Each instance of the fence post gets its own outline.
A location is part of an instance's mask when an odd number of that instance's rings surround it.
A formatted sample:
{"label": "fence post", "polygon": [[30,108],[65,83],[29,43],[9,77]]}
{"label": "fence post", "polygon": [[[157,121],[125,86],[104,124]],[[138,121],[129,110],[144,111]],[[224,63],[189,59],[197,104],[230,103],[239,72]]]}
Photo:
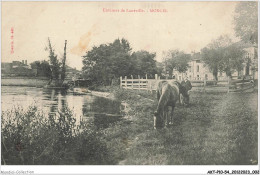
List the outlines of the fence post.
{"label": "fence post", "polygon": [[131,75],[132,81],[132,91],[133,89],[133,75]]}
{"label": "fence post", "polygon": [[159,79],[158,78],[158,74],[155,74],[155,80]]}
{"label": "fence post", "polygon": [[229,93],[230,89],[229,91],[230,83],[230,79],[228,75],[228,82],[227,89],[227,93]]}
{"label": "fence post", "polygon": [[122,88],[122,76],[120,76],[120,88]]}
{"label": "fence post", "polygon": [[146,75],[146,86],[148,92],[149,90],[148,85],[148,81],[147,74]]}
{"label": "fence post", "polygon": [[127,90],[127,76],[125,76],[125,87]]}
{"label": "fence post", "polygon": [[138,89],[140,92],[140,75],[138,75]]}
{"label": "fence post", "polygon": [[206,90],[206,78],[204,78],[204,93]]}

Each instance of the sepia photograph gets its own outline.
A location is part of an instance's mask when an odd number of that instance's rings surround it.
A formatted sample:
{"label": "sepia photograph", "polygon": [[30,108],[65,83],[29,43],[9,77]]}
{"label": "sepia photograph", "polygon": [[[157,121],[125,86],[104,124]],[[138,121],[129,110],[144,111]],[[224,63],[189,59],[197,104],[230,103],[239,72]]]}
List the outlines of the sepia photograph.
{"label": "sepia photograph", "polygon": [[[7,168],[0,172],[4,174],[36,174],[38,172],[11,170],[5,165],[27,166],[32,165],[77,165],[83,167],[94,165],[118,165],[122,167],[126,165],[190,165],[225,165],[227,169],[209,168],[203,174],[259,174],[258,159],[258,1],[237,1],[137,2],[47,1],[1,1],[1,165]],[[227,165],[248,165],[247,169],[229,169]]]}

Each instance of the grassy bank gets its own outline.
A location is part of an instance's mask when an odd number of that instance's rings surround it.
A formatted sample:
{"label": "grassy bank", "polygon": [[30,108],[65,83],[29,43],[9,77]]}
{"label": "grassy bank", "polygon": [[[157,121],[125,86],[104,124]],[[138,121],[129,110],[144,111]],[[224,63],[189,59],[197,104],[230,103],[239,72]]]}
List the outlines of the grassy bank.
{"label": "grassy bank", "polygon": [[125,125],[118,125],[109,129],[108,133],[112,139],[120,140],[120,143],[124,143],[122,147],[125,148],[119,164],[136,165],[144,164],[147,165],[223,165],[257,164],[258,125],[257,116],[257,93],[198,93],[192,92],[191,97],[191,106],[187,108],[179,105],[175,109],[175,122],[173,126],[169,128],[158,130],[153,130],[153,113],[157,103],[155,95],[145,92],[117,89],[109,90],[114,93],[117,99],[125,101],[132,107],[129,114],[132,123]]}
{"label": "grassy bank", "polygon": [[128,103],[129,109],[124,119],[118,122],[105,129],[99,130],[89,123],[82,123],[81,127],[75,128],[75,124],[72,117],[73,113],[68,109],[66,113],[45,117],[35,108],[31,108],[27,110],[19,109],[2,114],[2,155],[1,160],[2,164],[110,164],[133,165],[224,165],[257,164],[258,125],[257,116],[257,93],[206,93],[192,92],[190,97],[191,101],[191,107],[185,107],[178,105],[175,110],[174,125],[168,128],[153,130],[153,113],[157,104],[156,94],[143,91],[136,91],[120,89],[117,87],[103,87],[96,90],[112,93],[117,100]]}
{"label": "grassy bank", "polygon": [[47,83],[48,85],[49,79],[39,78],[17,78],[13,77],[9,78],[6,77],[1,79],[1,86],[19,86],[36,87],[44,87]]}

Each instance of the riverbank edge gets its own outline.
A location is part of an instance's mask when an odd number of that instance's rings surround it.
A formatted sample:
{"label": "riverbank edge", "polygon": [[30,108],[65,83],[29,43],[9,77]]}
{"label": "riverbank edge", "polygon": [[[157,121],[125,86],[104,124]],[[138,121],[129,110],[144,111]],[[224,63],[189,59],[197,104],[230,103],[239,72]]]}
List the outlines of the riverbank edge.
{"label": "riverbank edge", "polygon": [[50,79],[40,77],[38,78],[34,78],[18,77],[2,77],[1,80],[1,86],[14,86],[31,87],[42,88],[48,84],[49,80]]}
{"label": "riverbank edge", "polygon": [[107,128],[105,132],[109,134],[105,139],[110,148],[115,149],[117,155],[115,158],[119,165],[127,165],[129,161],[128,158],[131,151],[136,149],[136,144],[140,142],[139,137],[145,134],[154,132],[153,125],[153,116],[154,108],[156,105],[156,100],[155,91],[149,92],[144,90],[138,91],[128,90],[121,88],[118,86],[105,86],[95,88],[96,91],[101,92],[110,93],[108,98],[119,101],[127,105],[129,109],[124,118],[128,121],[126,122],[122,121],[115,124],[114,126]]}

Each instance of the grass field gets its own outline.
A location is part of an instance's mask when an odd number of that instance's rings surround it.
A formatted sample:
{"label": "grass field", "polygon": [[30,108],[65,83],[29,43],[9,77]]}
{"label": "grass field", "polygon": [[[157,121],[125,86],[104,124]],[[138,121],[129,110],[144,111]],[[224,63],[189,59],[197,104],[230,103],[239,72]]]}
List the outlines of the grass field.
{"label": "grass field", "polygon": [[120,124],[112,128],[108,129],[111,137],[106,138],[107,142],[117,140],[117,145],[122,145],[121,149],[126,150],[121,155],[119,164],[136,165],[243,165],[257,164],[258,156],[258,127],[257,104],[257,93],[206,93],[192,92],[190,97],[192,102],[190,107],[177,106],[175,112],[175,123],[169,128],[157,130],[153,130],[153,113],[156,107],[157,101],[154,94],[150,94],[146,92],[130,91],[122,90],[116,94],[118,98],[125,101],[130,104],[131,108],[130,115],[132,120],[130,124]]}
{"label": "grass field", "polygon": [[258,122],[257,93],[215,93],[191,92],[190,99],[191,106],[185,107],[178,104],[175,110],[174,124],[170,127],[156,130],[153,129],[153,114],[156,108],[157,103],[156,94],[143,91],[135,91],[109,87],[98,90],[111,92],[116,99],[128,104],[128,111],[124,119],[103,130],[97,130],[88,123],[82,124],[81,129],[75,129],[75,123],[72,111],[68,108],[65,113],[58,114],[56,119],[52,116],[45,116],[39,113],[38,109],[34,107],[27,109],[19,109],[12,111],[2,113],[1,144],[1,163],[9,165],[47,164],[56,165],[80,165],[99,164],[106,165],[110,164],[129,165],[248,165],[257,164],[258,156]]}

